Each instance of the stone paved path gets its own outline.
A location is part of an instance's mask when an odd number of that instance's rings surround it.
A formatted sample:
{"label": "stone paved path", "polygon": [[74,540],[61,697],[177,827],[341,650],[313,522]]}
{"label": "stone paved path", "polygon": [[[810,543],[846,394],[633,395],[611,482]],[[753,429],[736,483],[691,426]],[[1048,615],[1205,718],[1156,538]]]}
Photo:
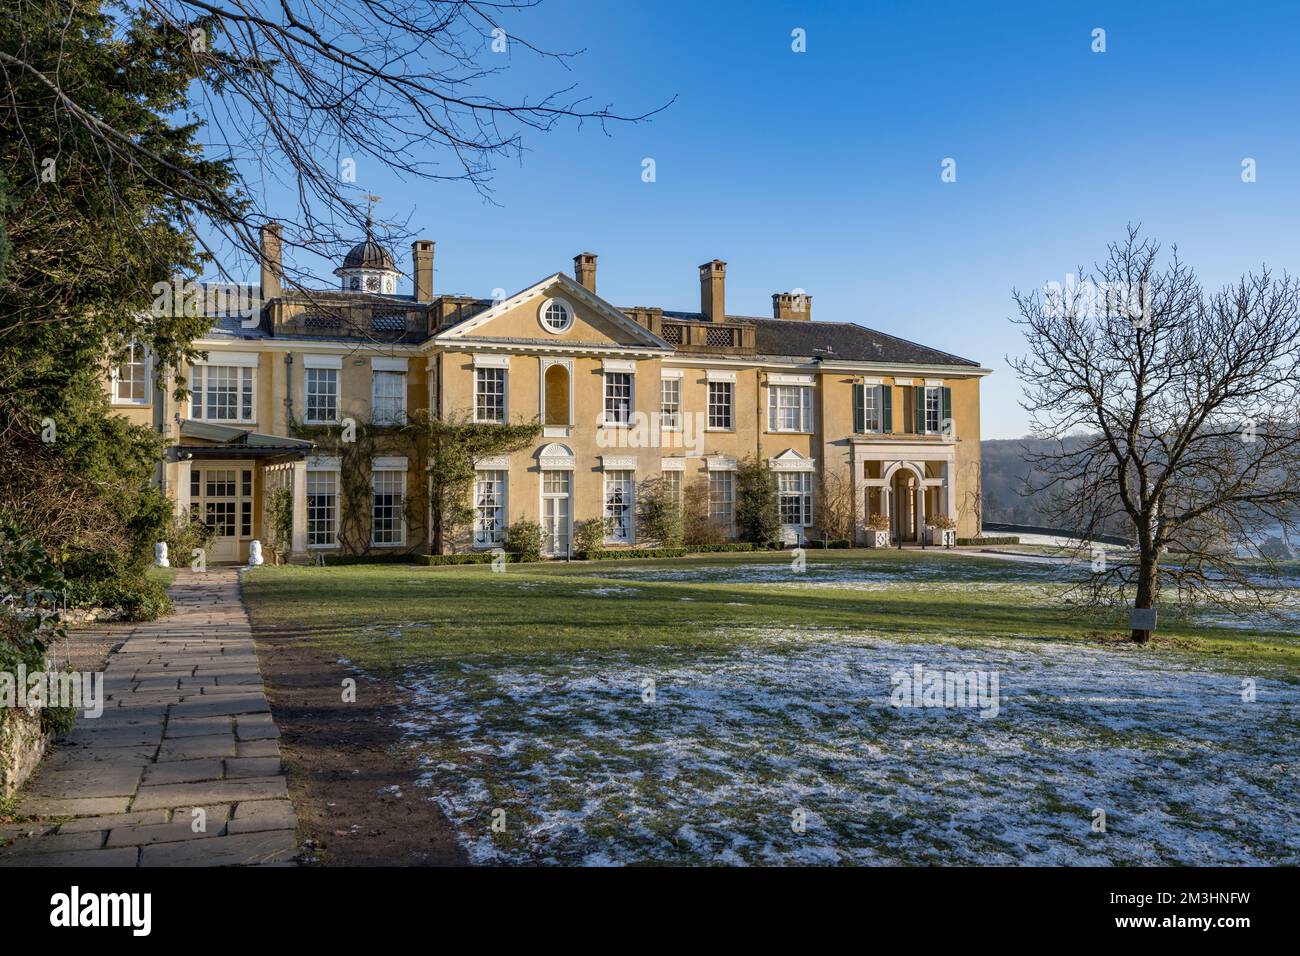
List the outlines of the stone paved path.
{"label": "stone paved path", "polygon": [[135,627],[121,649],[110,657],[105,672],[106,709],[98,720],[79,717],[73,733],[56,741],[25,789],[17,813],[35,818],[32,822],[0,826],[0,858],[0,866],[189,866],[266,864],[291,862],[296,852],[296,820],[281,770],[277,729],[271,716],[235,569],[211,569],[203,574],[181,570],[170,591],[177,611],[165,619]]}

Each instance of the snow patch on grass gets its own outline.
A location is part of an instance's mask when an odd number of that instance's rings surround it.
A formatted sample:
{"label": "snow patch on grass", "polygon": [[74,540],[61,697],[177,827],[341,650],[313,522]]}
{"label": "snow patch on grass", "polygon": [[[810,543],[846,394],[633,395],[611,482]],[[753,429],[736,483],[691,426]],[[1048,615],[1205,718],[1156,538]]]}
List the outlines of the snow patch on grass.
{"label": "snow patch on grass", "polygon": [[[503,663],[500,658],[407,675],[411,691],[402,726],[426,767],[421,781],[457,827],[472,860],[501,863],[636,864],[1300,864],[1300,687],[1260,676],[1253,704],[1242,701],[1242,678],[1195,667],[1185,657],[1096,647],[1010,640],[971,647],[786,629],[739,650],[545,655]],[[996,718],[981,720],[973,710],[889,708],[890,675],[916,665],[941,670],[999,672],[1002,708]],[[1092,833],[1093,810],[1105,810],[1107,833]],[[492,831],[493,809],[504,810],[504,831]]]}

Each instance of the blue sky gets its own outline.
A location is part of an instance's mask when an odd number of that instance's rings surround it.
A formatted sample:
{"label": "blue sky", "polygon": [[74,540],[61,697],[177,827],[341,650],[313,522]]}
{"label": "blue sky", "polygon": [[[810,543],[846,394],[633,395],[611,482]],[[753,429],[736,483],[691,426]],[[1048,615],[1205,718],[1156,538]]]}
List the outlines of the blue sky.
{"label": "blue sky", "polygon": [[[1215,286],[1261,264],[1295,269],[1300,219],[1299,5],[1179,3],[930,3],[588,2],[548,0],[511,22],[534,43],[584,51],[567,72],[513,49],[502,88],[535,94],[575,83],[596,101],[633,113],[678,99],[651,123],[613,128],[608,138],[594,125],[529,136],[523,162],[506,161],[497,170],[493,206],[464,184],[405,182],[362,163],[358,185],[383,197],[380,213],[437,242],[436,290],[487,296],[498,286],[512,292],[570,264],[579,250],[599,253],[599,292],[616,304],[698,308],[697,265],[715,256],[728,261],[728,312],[768,315],[771,293],[801,287],[813,295],[813,319],[853,321],[981,361],[995,372],[984,382],[983,437],[1015,437],[1026,431],[1017,382],[1003,359],[1023,349],[1012,315],[1011,289],[1039,287],[1099,258],[1130,221],[1180,252]],[[940,164],[948,156],[957,162],[957,182],[941,183]],[[791,52],[791,30],[806,29],[807,53]],[[1106,53],[1090,51],[1095,27],[1106,29]],[[1257,182],[1240,181],[1245,157],[1257,162]],[[640,179],[645,157],[656,162],[656,182]]]}

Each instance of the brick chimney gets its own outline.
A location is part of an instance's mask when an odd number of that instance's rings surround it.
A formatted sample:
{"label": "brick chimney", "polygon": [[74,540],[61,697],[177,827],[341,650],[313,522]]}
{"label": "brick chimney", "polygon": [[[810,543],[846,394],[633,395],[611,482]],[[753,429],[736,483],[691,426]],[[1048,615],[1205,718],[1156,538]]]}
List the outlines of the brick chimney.
{"label": "brick chimney", "polygon": [[433,301],[433,267],[435,242],[427,240],[417,240],[412,243],[412,255],[414,294],[416,301],[426,303]]}
{"label": "brick chimney", "polygon": [[725,283],[726,263],[716,258],[699,266],[701,291],[701,310],[708,321],[725,321]]}
{"label": "brick chimney", "polygon": [[260,228],[260,257],[261,261],[260,282],[260,294],[263,301],[278,297],[282,291],[281,281],[283,273],[282,268],[282,226],[276,222],[268,222]]}
{"label": "brick chimney", "polygon": [[801,320],[808,321],[811,317],[811,300],[812,296],[800,290],[795,290],[791,292],[777,293],[772,295],[773,314],[774,318],[786,320]]}
{"label": "brick chimney", "polygon": [[590,292],[596,293],[596,282],[597,254],[589,252],[584,252],[574,256],[574,274],[577,281]]}

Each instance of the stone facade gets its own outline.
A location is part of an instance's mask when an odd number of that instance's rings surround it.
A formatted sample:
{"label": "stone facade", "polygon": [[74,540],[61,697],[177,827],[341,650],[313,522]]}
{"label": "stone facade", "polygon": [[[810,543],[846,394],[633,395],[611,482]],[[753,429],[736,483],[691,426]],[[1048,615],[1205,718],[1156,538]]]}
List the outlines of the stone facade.
{"label": "stone facade", "polygon": [[[311,448],[312,428],[417,413],[542,424],[544,432],[534,447],[482,463],[474,495],[481,522],[471,546],[499,547],[493,527],[528,519],[548,526],[553,551],[579,521],[619,512],[631,489],[647,478],[672,474],[680,484],[707,486],[719,516],[726,516],[728,476],[742,459],[767,459],[780,478],[788,541],[819,535],[820,484],[832,479],[851,490],[855,544],[865,543],[869,515],[888,514],[892,540],[916,541],[929,515],[954,515],[961,536],[978,533],[980,379],[989,372],[972,361],[853,324],[812,320],[810,295],[776,293],[772,319],[725,313],[726,264],[716,259],[700,267],[701,311],[677,312],[655,307],[615,307],[598,296],[595,254],[575,256],[574,278],[559,272],[499,301],[433,293],[433,242],[413,244],[414,296],[329,289],[308,295],[278,291],[248,318],[215,317],[205,361],[183,371],[197,388],[189,403],[175,403],[164,390],[152,389],[148,403],[119,403],[122,412],[174,440],[159,477],[181,512],[193,511],[228,533],[209,560],[244,562],[251,540],[269,538],[268,492],[284,486],[293,497],[292,554],[301,560],[318,551],[428,551],[428,522],[410,508],[424,497],[424,462],[381,434],[371,450],[370,514],[353,516],[371,532],[347,542],[327,533],[346,505],[339,459]],[[610,545],[641,543],[629,512]],[[277,235],[263,237],[271,278],[279,274]],[[362,252],[383,266],[371,243]]]}

